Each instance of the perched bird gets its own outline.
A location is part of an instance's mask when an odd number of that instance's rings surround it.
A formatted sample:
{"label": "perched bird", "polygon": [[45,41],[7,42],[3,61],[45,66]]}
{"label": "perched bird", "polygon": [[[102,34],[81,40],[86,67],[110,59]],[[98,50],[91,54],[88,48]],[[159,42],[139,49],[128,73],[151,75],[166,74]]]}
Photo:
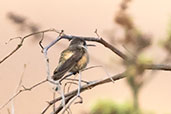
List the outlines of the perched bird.
{"label": "perched bird", "polygon": [[89,56],[87,50],[87,46],[88,46],[84,40],[79,38],[76,38],[72,39],[68,48],[63,51],[62,51],[59,61],[57,68],[54,71],[54,73],[52,77],[53,80],[58,80],[62,78],[67,72],[70,72],[74,74],[78,73],[80,71],[86,67],[89,61]]}

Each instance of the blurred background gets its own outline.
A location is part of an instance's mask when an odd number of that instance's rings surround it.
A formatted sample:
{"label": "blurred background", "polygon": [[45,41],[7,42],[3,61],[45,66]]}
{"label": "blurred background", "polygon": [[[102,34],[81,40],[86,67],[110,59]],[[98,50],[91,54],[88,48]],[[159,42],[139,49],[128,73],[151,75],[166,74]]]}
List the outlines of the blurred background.
{"label": "blurred background", "polygon": [[[36,31],[52,28],[59,30],[63,30],[67,34],[83,36],[90,36],[97,37],[94,32],[96,28],[100,36],[101,36],[106,40],[122,51],[127,53],[132,52],[132,47],[125,46],[128,42],[124,39],[125,27],[121,21],[121,23],[117,21],[119,14],[123,14],[122,11],[126,13],[134,24],[131,29],[140,31],[148,36],[146,39],[150,38],[151,45],[142,53],[154,63],[161,63],[167,59],[168,61],[168,52],[167,47],[169,44],[164,48],[163,44],[166,43],[169,35],[169,21],[171,24],[171,13],[170,0],[131,0],[133,1],[126,0],[128,7],[124,9],[121,5],[124,0],[46,0],[0,0],[0,16],[0,32],[1,30],[0,39],[0,60],[15,48],[20,41],[19,39],[14,40],[6,44],[9,40],[11,38],[23,36]],[[23,80],[22,84],[27,87],[29,87],[38,82],[46,78],[46,68],[44,58],[38,43],[40,36],[27,38],[24,43],[22,48],[4,62],[0,64],[0,105],[4,104],[14,93],[19,82],[21,76],[24,70]],[[146,84],[144,84],[139,93],[139,106],[143,109],[158,114],[171,114],[171,82],[170,72],[160,71],[153,73],[148,71],[143,74],[146,78],[150,77]],[[133,98],[132,97],[131,89],[125,78],[117,81],[114,84],[110,83],[96,87],[81,94],[83,98],[83,104],[72,105],[71,108],[73,114],[78,114],[89,113],[96,102],[101,99],[109,99],[112,101],[119,103],[131,102]],[[14,99],[15,113],[18,114],[39,114],[47,105],[46,101],[52,100],[53,96],[52,84],[46,83],[34,89],[30,92],[24,92]],[[105,48],[99,44],[95,44],[98,46],[89,48],[90,60],[89,66],[96,65],[103,65],[109,74],[112,75],[123,72],[125,67],[121,59],[117,55],[113,54],[110,50]],[[50,49],[48,54],[50,61],[50,69],[52,74],[58,62],[60,52],[68,46],[68,40],[62,40]],[[94,80],[106,78],[106,72],[101,68],[95,68],[87,71],[83,72],[83,79],[88,80]],[[57,37],[57,34],[49,32],[45,34],[45,38],[43,44],[46,45],[52,41]],[[0,110],[0,114],[8,114],[7,108],[11,108],[10,102],[6,107]],[[51,113],[50,109],[47,113]]]}

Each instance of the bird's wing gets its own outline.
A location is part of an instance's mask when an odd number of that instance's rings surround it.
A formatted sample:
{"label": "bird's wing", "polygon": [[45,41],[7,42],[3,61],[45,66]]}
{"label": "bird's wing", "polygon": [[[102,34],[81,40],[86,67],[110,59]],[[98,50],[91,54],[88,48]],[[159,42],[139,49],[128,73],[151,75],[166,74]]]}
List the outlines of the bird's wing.
{"label": "bird's wing", "polygon": [[78,50],[74,50],[74,54],[70,57],[62,64],[56,69],[55,68],[54,75],[53,74],[52,79],[57,80],[58,80],[64,76],[65,74],[66,73],[72,69],[77,63],[81,58],[83,54],[83,52]]}

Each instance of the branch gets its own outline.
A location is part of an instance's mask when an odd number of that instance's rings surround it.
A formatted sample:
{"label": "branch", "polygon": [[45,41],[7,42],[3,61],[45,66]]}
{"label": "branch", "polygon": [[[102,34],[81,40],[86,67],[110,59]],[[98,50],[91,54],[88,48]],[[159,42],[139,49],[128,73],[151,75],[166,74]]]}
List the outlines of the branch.
{"label": "branch", "polygon": [[[26,64],[24,64],[24,69],[22,73],[17,87],[16,88],[14,93],[13,94],[14,97],[17,93],[22,84],[23,79],[26,68]],[[14,99],[12,99],[11,102],[11,114],[15,114],[14,101]]]}
{"label": "branch", "polygon": [[23,86],[22,87],[24,88],[20,90],[15,94],[4,104],[0,107],[0,110],[4,108],[7,104],[15,98],[20,94],[23,92],[28,91],[30,91],[40,85],[48,81],[47,79],[45,80],[44,80],[34,85],[29,88],[27,88]]}
{"label": "branch", "polygon": [[74,38],[79,38],[83,39],[87,41],[91,41],[99,43],[103,45],[107,48],[114,52],[116,54],[120,57],[125,60],[127,60],[127,56],[116,48],[101,38],[91,37],[86,37],[78,36],[68,35],[64,35],[62,36],[61,37],[61,38],[68,39],[70,40]]}
{"label": "branch", "polygon": [[[82,86],[80,90],[81,93],[85,91],[95,87],[99,85],[107,83],[112,82],[111,78],[115,81],[126,77],[126,76],[125,72],[118,74],[111,77],[106,78],[101,80],[89,82],[89,83]],[[171,66],[169,65],[162,65],[158,64],[160,65],[150,64],[152,65],[146,65],[145,68],[147,70],[162,70],[171,71]],[[77,93],[79,91],[76,89],[66,94],[65,95],[65,101],[66,105]],[[43,114],[47,111],[49,107],[55,103],[61,100],[62,98],[63,97],[59,97],[49,102],[48,106],[45,109],[41,114]],[[55,113],[56,114],[60,112],[63,108],[63,106],[61,105],[59,105],[56,110]]]}
{"label": "branch", "polygon": [[[124,61],[129,62],[128,60],[128,56],[123,53],[118,49],[116,48],[112,45],[107,42],[103,39],[102,38],[88,37],[76,36],[68,35],[64,35],[60,37],[62,38],[71,40],[73,38],[79,38],[83,39],[87,41],[93,41],[101,44],[112,51],[113,52],[124,60]],[[151,64],[143,66],[146,68],[144,69],[155,70],[160,70],[171,71],[171,65],[154,64]]]}
{"label": "branch", "polygon": [[[50,73],[48,60],[47,53],[48,49],[58,42],[58,41],[62,39],[66,39],[70,40],[74,38],[79,38],[83,39],[87,41],[91,41],[96,42],[101,44],[112,51],[114,53],[123,59],[124,61],[129,62],[128,57],[127,55],[123,53],[118,49],[104,40],[104,39],[97,37],[99,38],[93,37],[84,37],[80,36],[68,35],[64,34],[63,31],[59,32],[54,29],[49,29],[45,30],[33,33],[30,34],[20,38],[21,40],[19,44],[18,44],[16,48],[0,61],[0,64],[10,57],[11,56],[18,50],[21,48],[25,40],[26,39],[31,36],[34,35],[38,34],[42,34],[44,35],[45,32],[55,32],[59,34],[59,35],[56,40],[52,42],[52,43],[45,47],[41,46],[43,49],[43,50],[47,65],[47,73],[48,79],[45,80],[35,85],[30,88],[25,88],[17,93],[10,99],[9,100],[4,106],[0,107],[0,109],[4,107],[6,105],[19,94],[24,91],[30,90],[39,85],[47,81],[51,82],[50,77]],[[106,83],[111,82],[111,78],[115,81],[121,79],[125,77],[124,73],[120,73],[122,74],[119,74],[109,78],[109,77],[102,80],[95,81],[88,83],[90,84],[85,84],[85,85],[81,87],[81,91],[79,92],[82,92],[90,88],[92,88],[98,85]],[[144,69],[147,70],[160,70],[171,71],[171,67],[170,65],[154,64],[147,64],[149,65],[144,65]],[[65,94],[66,102],[67,104],[71,98],[72,99],[75,95],[76,95],[78,90],[73,90],[75,91],[72,91],[67,94]],[[62,99],[62,97],[59,97],[49,103],[48,107],[46,107],[46,109],[41,113],[46,112],[46,111],[51,105],[58,101]],[[43,39],[40,42],[41,45]],[[64,107],[61,104],[62,108]],[[43,37],[45,36],[41,36]]]}
{"label": "branch", "polygon": [[31,36],[43,33],[50,32],[54,32],[59,33],[54,29],[49,29],[41,31],[40,31],[29,34],[23,37],[17,37],[21,39],[20,43],[19,43],[15,49],[13,50],[6,56],[1,60],[0,61],[0,65],[2,63],[16,52],[21,48],[23,44],[25,39],[29,38]]}
{"label": "branch", "polygon": [[[118,49],[104,40],[104,39],[96,37],[85,37],[81,36],[67,35],[63,33],[60,38],[60,40],[62,39],[66,39],[70,40],[74,38],[79,38],[83,39],[87,41],[91,41],[96,42],[101,44],[112,51],[113,52],[120,57],[125,61],[129,60],[128,59],[127,55],[126,55],[123,53]],[[48,29],[46,30],[45,30],[33,33],[27,35],[22,38],[21,39],[21,40],[17,47],[5,57],[0,61],[0,65],[3,62],[16,52],[23,44],[24,40],[33,35],[44,33],[43,34],[46,32],[54,32],[60,34],[62,33],[54,29]],[[146,67],[147,69],[156,70],[162,70],[171,71],[171,66],[169,65],[160,65],[150,64],[152,65],[147,65]],[[53,45],[59,41],[58,39],[56,42],[53,42]],[[46,48],[47,50],[50,48]]]}
{"label": "branch", "polygon": [[[81,93],[85,91],[86,90],[88,90],[99,85],[104,84],[110,82],[111,82],[111,78],[115,81],[121,79],[125,77],[124,73],[126,72],[124,72],[119,74],[118,74],[111,77],[106,78],[101,80],[96,81],[92,81],[88,84],[83,85],[80,89],[80,91]],[[79,89],[76,89],[72,91],[66,94],[65,95],[65,99],[66,97],[65,102],[66,104],[77,94],[78,90]],[[49,107],[58,101],[60,101],[62,98],[63,97],[59,97],[49,102],[48,106],[43,110],[41,114],[43,114],[47,111]],[[61,104],[57,109],[55,113],[56,113],[60,111],[64,108],[63,107]]]}
{"label": "branch", "polygon": [[157,64],[148,64],[150,65],[145,65],[145,69],[152,70],[160,70],[171,71],[171,65]]}
{"label": "branch", "polygon": [[[70,40],[74,38],[79,38],[83,39],[87,41],[91,41],[96,42],[101,44],[112,51],[113,52],[120,57],[125,61],[128,62],[128,56],[123,53],[118,49],[116,48],[112,45],[107,42],[103,39],[102,38],[88,37],[76,36],[68,35],[65,35],[61,36],[61,38],[68,39]],[[154,70],[160,70],[171,71],[171,65],[154,64],[148,64],[150,65],[145,65],[145,69]]]}

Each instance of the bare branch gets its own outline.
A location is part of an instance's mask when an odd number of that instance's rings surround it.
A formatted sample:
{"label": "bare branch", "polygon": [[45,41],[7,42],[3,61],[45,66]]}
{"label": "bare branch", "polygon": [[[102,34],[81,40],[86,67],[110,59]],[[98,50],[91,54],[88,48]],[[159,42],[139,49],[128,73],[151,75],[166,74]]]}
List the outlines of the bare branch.
{"label": "bare branch", "polygon": [[[56,92],[54,90],[53,95],[53,99],[57,98],[56,97]],[[53,107],[53,114],[55,112],[55,108],[56,106],[54,102]]]}
{"label": "bare branch", "polygon": [[[88,90],[96,86],[110,82],[111,82],[111,78],[115,81],[121,79],[125,77],[124,73],[119,73],[121,74],[114,75],[114,76],[103,79],[102,80],[92,81],[88,84],[83,85],[80,89],[80,92],[82,92],[86,90]],[[74,90],[66,94],[65,95],[65,102],[66,104],[77,94],[78,90],[77,88],[76,90]],[[61,100],[62,98],[63,97],[59,97],[54,100],[50,101],[47,107],[43,110],[41,114],[44,114],[48,109],[48,107],[49,109],[51,105]],[[63,107],[61,104],[57,109],[55,114],[59,112],[63,109]]]}
{"label": "bare branch", "polygon": [[21,41],[22,37],[15,37],[10,39],[9,40],[9,41],[4,44],[7,44],[13,40],[20,39]]}
{"label": "bare branch", "polygon": [[[91,41],[99,43],[103,45],[107,48],[109,49],[120,57],[124,60],[127,61],[128,58],[127,55],[126,55],[112,45],[107,42],[103,39],[102,38],[90,37],[83,37],[81,36],[67,35],[62,32],[64,31],[60,32],[54,29],[48,29],[46,30],[45,30],[33,33],[27,35],[22,38],[21,39],[20,43],[18,44],[16,48],[5,57],[0,61],[0,64],[10,57],[12,55],[20,48],[21,48],[22,45],[25,39],[31,36],[38,34],[49,32],[54,32],[62,35],[61,36],[60,38],[62,39],[66,39],[70,40],[74,38],[79,38],[83,39],[87,41]],[[157,65],[153,64],[151,65],[147,65],[146,67],[147,69],[156,70],[162,70],[171,71],[171,66],[169,65]],[[47,50],[51,47],[45,47]],[[54,42],[53,41],[53,46],[56,42],[58,41]]]}
{"label": "bare branch", "polygon": [[98,31],[96,28],[94,32],[96,34],[98,38],[100,38],[100,34],[99,36]]}
{"label": "bare branch", "polygon": [[[67,80],[78,81],[78,79],[75,79],[67,78],[64,80]],[[81,80],[81,82],[88,84],[89,84],[89,82],[84,80]]]}
{"label": "bare branch", "polygon": [[41,33],[52,32],[58,32],[54,29],[48,29],[46,30],[45,30],[37,32],[32,33],[27,35],[23,37],[18,37],[22,40],[20,42],[15,49],[14,49],[6,56],[1,60],[0,59],[0,64],[10,57],[11,56],[22,47],[23,44],[25,39],[29,38],[31,36],[36,35]]}
{"label": "bare branch", "polygon": [[171,65],[157,64],[148,64],[150,65],[145,65],[145,69],[154,70],[160,70],[171,71]]}
{"label": "bare branch", "polygon": [[75,38],[79,38],[83,39],[87,41],[92,41],[100,43],[109,49],[122,58],[122,59],[127,60],[127,56],[116,48],[101,38],[89,37],[75,36],[68,35],[64,35],[60,38],[69,39],[69,40]]}
{"label": "bare branch", "polygon": [[[125,72],[118,74],[111,77],[106,78],[98,81],[93,81],[88,83],[90,84],[86,84],[81,87],[80,92],[82,92],[86,90],[88,90],[96,86],[110,82],[111,82],[111,78],[115,81],[126,77]],[[171,70],[171,66],[167,65],[148,65],[144,67],[146,68],[144,69],[157,70],[169,70],[169,71]],[[65,102],[66,104],[76,95],[78,90],[76,90],[78,89],[74,90],[66,94],[65,95],[65,99],[66,97]],[[54,103],[56,103],[56,102],[61,100],[62,98],[63,97],[59,97],[54,100],[50,101],[48,107],[47,105],[46,110]],[[62,110],[63,108],[63,106],[61,105],[57,108],[56,113],[56,114]]]}
{"label": "bare branch", "polygon": [[[38,34],[42,34],[42,39],[39,43],[43,51],[47,65],[47,79],[35,85],[34,85],[30,88],[26,88],[23,86],[24,89],[18,91],[14,96],[9,99],[7,103],[6,103],[2,106],[0,108],[1,109],[5,106],[13,99],[21,93],[21,92],[30,90],[47,81],[51,82],[52,83],[57,84],[51,80],[49,65],[49,60],[47,54],[48,49],[50,48],[60,40],[62,39],[66,39],[70,40],[74,38],[79,38],[83,39],[87,41],[91,41],[96,42],[101,44],[112,51],[112,52],[116,54],[124,60],[124,61],[129,62],[128,57],[127,55],[123,53],[112,45],[107,42],[103,39],[102,38],[91,37],[87,37],[68,35],[64,34],[63,31],[59,32],[54,29],[48,29],[46,30],[37,32],[29,34],[23,37],[21,37],[21,41],[20,42],[14,50],[12,51],[0,61],[0,64],[10,57],[11,56],[17,51],[21,48],[24,42],[24,40],[31,36]],[[119,74],[109,78],[109,77],[102,80],[95,81],[88,83],[84,85],[80,88],[80,92],[82,92],[90,88],[92,88],[98,85],[106,83],[111,82],[111,79],[115,80],[113,81],[121,79],[125,77],[124,73],[120,73],[122,74]],[[59,35],[55,40],[45,47],[41,44],[44,37],[44,33],[47,32],[55,32],[59,34]],[[66,103],[67,103],[72,99],[73,99],[78,91],[77,89],[66,94],[62,97],[57,98],[51,101],[49,104],[42,113],[46,112],[46,111],[51,105],[65,97],[66,97],[65,102]],[[145,70],[160,70],[171,71],[171,67],[170,65],[154,64],[147,64],[143,66]],[[61,104],[61,108],[60,105],[57,110],[62,110],[64,105]],[[97,30],[96,33],[97,35]],[[99,37],[99,35],[97,36]]]}
{"label": "bare branch", "polygon": [[30,91],[40,85],[48,81],[47,79],[45,80],[44,80],[36,84],[29,88],[27,88],[23,86],[22,87],[24,88],[20,90],[15,94],[4,104],[0,107],[0,111],[2,109],[10,102],[16,97],[23,92],[28,91]]}
{"label": "bare branch", "polygon": [[[21,86],[23,79],[26,68],[26,64],[24,64],[24,69],[22,73],[17,87],[16,88],[14,94],[13,92],[13,96],[16,94]],[[12,99],[11,104],[11,114],[15,114],[14,101],[14,99]]]}
{"label": "bare branch", "polygon": [[64,92],[65,94],[65,89],[68,84],[70,84],[68,88],[67,87],[67,91],[68,93],[72,84],[77,85],[79,85],[75,82],[69,81],[70,82],[66,82],[64,85]]}
{"label": "bare branch", "polygon": [[42,37],[40,41],[39,40],[39,44],[43,51],[44,47],[44,45],[43,47],[42,42],[44,38],[44,33],[42,33]]}

